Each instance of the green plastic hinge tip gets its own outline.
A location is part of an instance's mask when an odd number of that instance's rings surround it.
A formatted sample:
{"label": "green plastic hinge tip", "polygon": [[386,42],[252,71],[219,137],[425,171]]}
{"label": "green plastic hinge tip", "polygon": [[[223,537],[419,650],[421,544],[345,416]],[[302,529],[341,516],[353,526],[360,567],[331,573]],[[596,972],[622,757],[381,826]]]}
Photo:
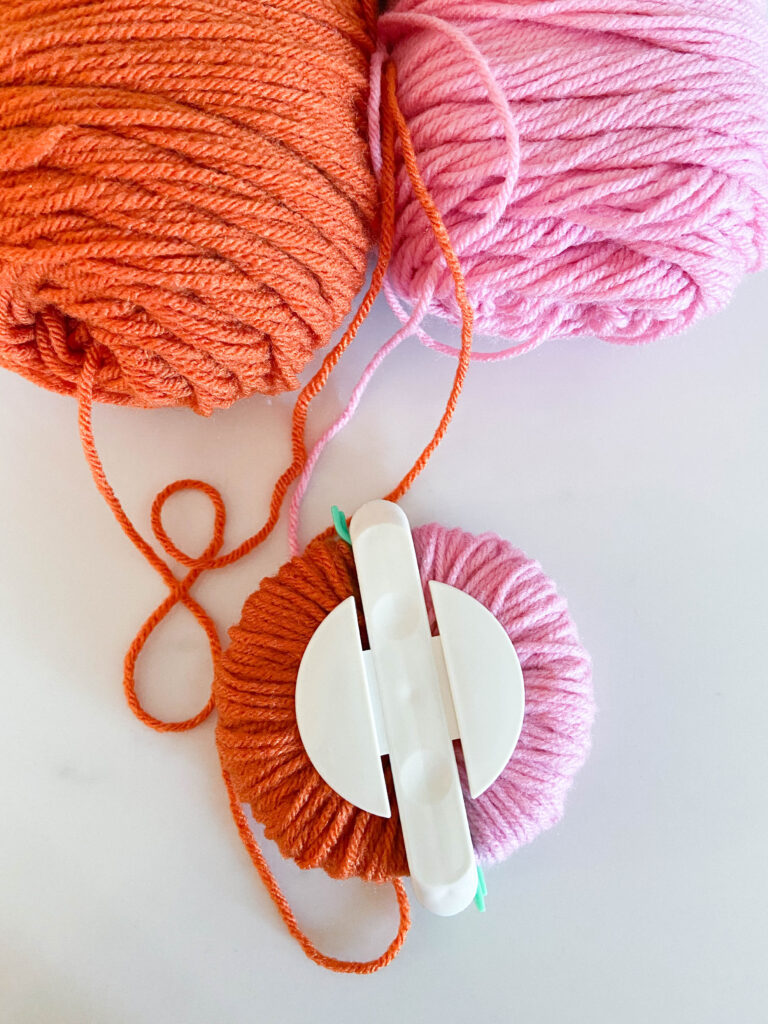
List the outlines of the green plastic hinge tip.
{"label": "green plastic hinge tip", "polygon": [[474,899],[475,905],[480,912],[486,912],[486,902],[485,898],[487,894],[487,886],[485,880],[483,871],[479,863],[477,865],[477,887]]}
{"label": "green plastic hinge tip", "polygon": [[333,524],[337,534],[342,540],[351,545],[351,538],[348,527],[346,518],[342,511],[335,505],[331,508]]}

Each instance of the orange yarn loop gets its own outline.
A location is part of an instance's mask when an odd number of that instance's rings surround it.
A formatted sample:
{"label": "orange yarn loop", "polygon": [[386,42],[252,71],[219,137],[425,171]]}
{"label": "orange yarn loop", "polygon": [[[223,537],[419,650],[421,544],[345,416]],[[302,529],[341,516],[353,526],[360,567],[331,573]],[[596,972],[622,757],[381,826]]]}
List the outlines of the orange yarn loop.
{"label": "orange yarn loop", "polygon": [[88,0],[2,0],[0,16],[0,364],[56,392],[74,393],[91,350],[101,351],[91,390],[98,401],[147,407],[183,405],[205,414],[254,392],[273,393],[298,387],[297,374],[346,317],[364,277],[377,200],[366,140],[365,105],[377,7],[375,0],[208,0],[202,5],[183,0]]}
{"label": "orange yarn loop", "polygon": [[[211,485],[197,480],[179,480],[162,489],[153,502],[151,522],[154,535],[166,555],[189,570],[181,579],[135,528],[108,481],[94,439],[92,417],[93,395],[101,358],[100,349],[89,348],[77,384],[79,404],[79,427],[84,453],[97,486],[124,532],[166,583],[170,593],[139,629],[125,659],[124,686],[130,707],[142,722],[159,731],[180,731],[195,727],[214,709],[212,700],[196,715],[180,722],[165,722],[154,717],[143,708],[135,692],[135,664],[150,634],[180,602],[194,615],[208,637],[214,664],[221,651],[217,630],[209,615],[191,596],[190,589],[203,572],[229,566],[249,554],[269,536],[276,525],[285,496],[306,463],[305,431],[309,406],[320,391],[369,312],[380,289],[390,257],[394,227],[395,148],[397,139],[415,192],[438,239],[455,282],[457,297],[463,313],[460,357],[446,407],[434,435],[401,481],[385,496],[390,500],[399,501],[421,472],[447,430],[469,366],[472,337],[473,312],[466,293],[459,263],[439,214],[419,174],[408,129],[397,104],[395,68],[388,64],[384,71],[382,124],[381,231],[378,260],[368,289],[346,331],[299,394],[292,416],[292,461],[275,484],[266,521],[260,529],[227,554],[220,554],[227,515],[221,493]],[[170,540],[162,524],[162,508],[172,495],[188,488],[206,493],[215,507],[214,535],[204,553],[194,558],[186,555]]]}
{"label": "orange yarn loop", "polygon": [[[386,497],[390,500],[400,500],[423,469],[447,430],[466,376],[471,354],[473,315],[458,260],[441,217],[423,181],[417,165],[409,130],[397,104],[395,67],[388,63],[383,71],[382,116],[381,230],[378,260],[367,291],[346,331],[297,398],[292,419],[292,461],[275,484],[265,525],[230,552],[220,555],[226,519],[223,499],[216,488],[197,480],[179,480],[160,491],[152,506],[152,529],[166,555],[183,565],[188,571],[181,579],[134,527],[107,479],[93,438],[92,407],[103,354],[95,345],[87,350],[77,382],[80,432],[83,448],[96,484],[127,536],[164,580],[170,592],[141,627],[125,658],[124,685],[129,705],[138,719],[157,731],[180,731],[193,728],[209,716],[218,699],[215,692],[197,715],[185,720],[170,723],[158,719],[143,708],[135,691],[135,665],[147,638],[179,602],[193,614],[208,636],[214,665],[219,666],[221,646],[213,620],[189,593],[202,572],[233,564],[259,546],[275,528],[287,490],[300,474],[307,460],[305,433],[308,410],[367,315],[381,287],[391,253],[394,230],[395,158],[397,144],[416,195],[427,217],[453,278],[457,300],[462,313],[461,352],[445,409],[434,434],[407,473]],[[401,946],[409,926],[408,900],[398,876],[407,869],[401,842],[397,837],[397,818],[393,818],[383,833],[385,846],[377,852],[377,869],[372,859],[365,868],[363,836],[354,828],[348,845],[339,848],[336,859],[321,856],[322,841],[295,857],[306,867],[319,863],[342,878],[354,873],[373,880],[393,882],[400,910],[400,923],[396,937],[381,957],[368,962],[344,961],[322,955],[300,929],[250,829],[239,803],[253,801],[243,775],[237,771],[237,758],[227,757],[222,769],[234,820],[244,845],[287,926],[310,958],[333,971],[369,974],[390,962]],[[173,543],[162,524],[162,510],[170,495],[184,489],[196,489],[208,495],[214,506],[214,531],[208,546],[200,556],[190,557]],[[328,530],[313,543],[322,545],[333,530]],[[319,832],[327,816],[315,820]]]}

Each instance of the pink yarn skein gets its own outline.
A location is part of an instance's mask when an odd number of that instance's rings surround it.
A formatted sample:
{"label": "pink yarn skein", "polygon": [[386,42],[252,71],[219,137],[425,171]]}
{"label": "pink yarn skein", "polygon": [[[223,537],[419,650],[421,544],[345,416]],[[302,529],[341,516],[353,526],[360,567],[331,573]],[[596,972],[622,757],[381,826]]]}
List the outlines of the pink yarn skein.
{"label": "pink yarn skein", "polygon": [[560,820],[571,781],[588,754],[594,711],[590,660],[580,642],[566,604],[540,566],[495,534],[475,535],[433,524],[415,528],[413,537],[428,608],[432,609],[427,583],[433,578],[457,587],[479,600],[497,617],[515,645],[523,669],[526,707],[522,732],[513,756],[495,783],[476,800],[470,799],[461,754],[457,755],[466,798],[467,813],[476,854],[482,863],[498,862]]}
{"label": "pink yarn skein", "polygon": [[[397,68],[399,101],[412,133],[420,170],[445,220],[461,262],[481,331],[515,340],[524,349],[553,336],[595,336],[613,342],[638,343],[679,332],[704,315],[723,309],[744,274],[765,267],[768,257],[768,34],[760,3],[750,0],[503,0],[397,0],[379,21],[380,50],[373,68],[374,81],[383,58],[390,54]],[[429,311],[456,323],[458,316],[452,283],[403,169],[398,182],[397,232],[388,281],[394,295],[415,307],[428,296]],[[439,350],[454,351],[421,336]]]}

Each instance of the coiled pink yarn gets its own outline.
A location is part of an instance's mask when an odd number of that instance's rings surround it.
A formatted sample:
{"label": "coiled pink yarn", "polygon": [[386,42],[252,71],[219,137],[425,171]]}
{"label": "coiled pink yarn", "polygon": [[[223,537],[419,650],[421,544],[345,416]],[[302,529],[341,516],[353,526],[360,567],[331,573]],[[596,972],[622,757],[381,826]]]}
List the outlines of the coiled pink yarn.
{"label": "coiled pink yarn", "polygon": [[[552,336],[593,335],[612,342],[642,342],[681,331],[703,315],[722,309],[745,273],[764,267],[768,254],[768,35],[760,4],[754,0],[495,0],[397,0],[379,21],[380,59],[390,53],[397,67],[399,100],[413,136],[421,172],[446,222],[462,265],[481,331],[514,339],[526,348]],[[395,295],[415,306],[428,295],[430,311],[455,322],[458,316],[452,285],[404,170],[399,179],[396,244],[388,278]]]}
{"label": "coiled pink yarn", "polygon": [[460,756],[459,760],[470,827],[477,856],[484,863],[499,861],[558,821],[562,816],[565,798],[573,778],[587,756],[594,713],[590,660],[579,640],[566,605],[541,567],[506,541],[491,533],[478,536],[432,524],[415,528],[413,537],[427,602],[431,610],[426,582],[434,578],[462,589],[480,601],[498,618],[516,647],[524,675],[526,710],[521,735],[513,756],[496,782],[476,800],[470,799]]}

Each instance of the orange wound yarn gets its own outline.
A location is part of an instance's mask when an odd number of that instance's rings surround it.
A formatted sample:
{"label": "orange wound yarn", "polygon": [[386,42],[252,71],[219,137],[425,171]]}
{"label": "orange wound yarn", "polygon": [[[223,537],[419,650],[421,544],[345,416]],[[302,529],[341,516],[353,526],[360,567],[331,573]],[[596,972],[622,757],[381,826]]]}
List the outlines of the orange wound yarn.
{"label": "orange wound yarn", "polygon": [[[231,645],[216,663],[213,697],[218,713],[216,739],[233,816],[247,851],[291,932],[309,957],[330,970],[369,974],[390,962],[403,944],[410,922],[407,897],[399,876],[409,873],[389,766],[384,767],[393,813],[389,819],[371,815],[345,801],[323,781],[307,758],[298,730],[294,708],[296,676],[307,643],[326,615],[351,593],[360,598],[351,548],[334,535],[323,535],[311,543],[302,556],[288,562],[246,601],[239,624],[230,630]],[[281,853],[303,868],[323,867],[334,878],[358,877],[375,882],[390,881],[394,885],[400,911],[400,925],[395,938],[381,958],[364,962],[340,961],[320,953],[301,931],[255,840],[239,804],[249,803],[256,819],[265,825],[265,835],[276,842]],[[361,634],[365,639],[365,621],[360,618]]]}
{"label": "orange wound yarn", "polygon": [[213,690],[218,716],[216,736],[222,767],[240,801],[251,805],[255,818],[264,824],[266,837],[276,842],[282,854],[304,868],[321,867],[334,878],[359,877],[379,883],[409,872],[388,764],[385,769],[393,814],[389,819],[370,814],[345,801],[323,781],[307,757],[296,723],[295,690],[299,665],[310,638],[328,614],[350,595],[356,596],[363,646],[368,645],[351,547],[334,536],[316,538],[302,554],[283,565],[276,576],[265,579],[245,603],[240,622],[230,630],[231,643],[217,663]]}
{"label": "orange wound yarn", "polygon": [[377,203],[376,187],[369,165],[364,118],[376,0],[43,0],[4,0],[0,6],[0,364],[56,392],[75,393],[91,353],[89,390],[95,400],[146,407],[187,406],[206,414],[254,392],[273,393],[297,387],[297,373],[346,317],[363,278]]}

